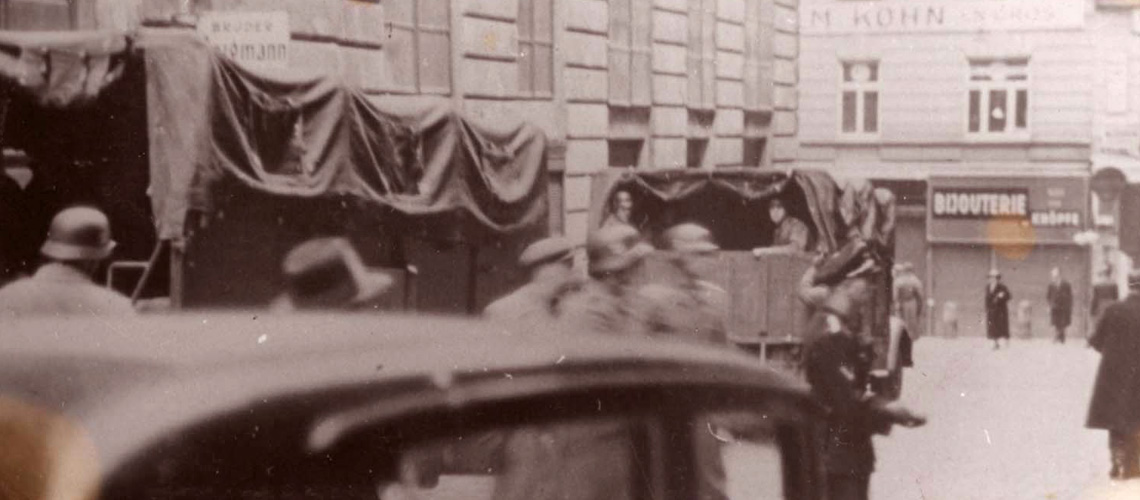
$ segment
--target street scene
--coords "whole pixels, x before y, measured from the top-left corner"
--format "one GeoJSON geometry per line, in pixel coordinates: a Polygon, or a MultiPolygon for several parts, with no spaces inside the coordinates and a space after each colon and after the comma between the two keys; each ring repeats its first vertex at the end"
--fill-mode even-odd
{"type": "Polygon", "coordinates": [[[0,0],[0,442],[0,500],[119,499],[286,499],[727,500],[1140,499],[1140,4],[1127,0],[73,0],[0,0]]]}

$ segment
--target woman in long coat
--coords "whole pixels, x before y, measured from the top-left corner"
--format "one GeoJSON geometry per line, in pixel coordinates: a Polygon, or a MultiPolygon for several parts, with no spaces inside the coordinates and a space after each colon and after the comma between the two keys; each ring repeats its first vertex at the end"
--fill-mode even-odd
{"type": "Polygon", "coordinates": [[[996,270],[991,270],[988,274],[989,282],[986,289],[985,298],[987,338],[994,340],[994,349],[1000,348],[999,339],[1005,338],[1008,347],[1010,335],[1009,324],[1008,303],[1011,299],[1011,295],[1008,289],[1000,280],[1000,273],[996,270]]]}

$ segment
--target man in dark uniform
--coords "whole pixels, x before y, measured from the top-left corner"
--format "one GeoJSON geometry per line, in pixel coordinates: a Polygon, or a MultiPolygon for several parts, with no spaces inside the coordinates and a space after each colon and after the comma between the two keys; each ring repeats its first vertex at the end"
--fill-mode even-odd
{"type": "Polygon", "coordinates": [[[828,496],[829,500],[867,500],[869,481],[875,461],[872,439],[874,433],[887,434],[894,423],[911,427],[925,424],[925,418],[869,392],[868,386],[873,353],[857,336],[862,327],[862,313],[869,290],[862,278],[849,279],[823,297],[820,287],[810,287],[816,267],[809,269],[800,288],[801,299],[817,306],[817,314],[824,317],[824,330],[809,341],[805,356],[805,372],[813,394],[830,409],[826,441],[824,445],[828,496]]]}
{"type": "Polygon", "coordinates": [[[1061,275],[1059,268],[1055,267],[1051,271],[1051,281],[1047,290],[1047,301],[1050,311],[1051,324],[1055,327],[1056,335],[1054,341],[1062,344],[1065,342],[1066,330],[1071,323],[1073,296],[1071,286],[1061,275]]]}
{"type": "Polygon", "coordinates": [[[1140,478],[1140,371],[1137,364],[1140,359],[1140,272],[1134,270],[1129,276],[1129,294],[1124,301],[1113,304],[1106,309],[1088,344],[1102,354],[1088,414],[1087,427],[1095,429],[1109,430],[1109,445],[1112,462],[1111,477],[1115,479],[1140,478]]]}
{"type": "Polygon", "coordinates": [[[988,283],[985,293],[985,302],[987,333],[987,338],[993,340],[995,350],[1000,348],[1000,339],[1005,339],[1008,348],[1010,337],[1008,307],[1011,295],[1007,287],[1001,283],[1001,276],[999,271],[992,269],[988,275],[988,283]]]}

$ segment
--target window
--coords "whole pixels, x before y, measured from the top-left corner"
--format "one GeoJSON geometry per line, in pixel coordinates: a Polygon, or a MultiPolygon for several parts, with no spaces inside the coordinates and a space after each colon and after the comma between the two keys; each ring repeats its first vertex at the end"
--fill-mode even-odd
{"type": "Polygon", "coordinates": [[[3,29],[14,30],[69,30],[75,28],[76,20],[76,7],[78,3],[73,0],[0,0],[0,25],[3,29]]]}
{"type": "Polygon", "coordinates": [[[651,21],[653,16],[651,0],[611,0],[609,4],[610,12],[609,37],[609,99],[611,104],[619,106],[649,106],[651,102],[651,21]]]}
{"type": "Polygon", "coordinates": [[[394,0],[386,4],[388,35],[390,42],[386,50],[391,60],[393,78],[398,90],[427,93],[449,93],[451,88],[450,27],[449,2],[434,0],[394,0]]]}
{"type": "Polygon", "coordinates": [[[970,76],[968,100],[968,133],[977,136],[1004,136],[1028,133],[1028,58],[1018,59],[980,59],[970,61],[970,76]]]}
{"type": "Polygon", "coordinates": [[[612,139],[608,141],[608,166],[617,168],[636,167],[640,164],[640,158],[644,143],[644,140],[638,139],[612,139]]]}
{"type": "Polygon", "coordinates": [[[861,134],[870,135],[877,134],[879,129],[878,111],[879,91],[879,62],[843,62],[842,67],[841,106],[841,130],[843,134],[861,134]]]}
{"type": "Polygon", "coordinates": [[[704,164],[709,142],[708,139],[701,138],[699,139],[688,139],[686,142],[686,167],[691,168],[701,168],[704,164]]]}
{"type": "Polygon", "coordinates": [[[518,34],[519,52],[519,91],[524,95],[540,97],[551,97],[553,92],[552,33],[553,29],[552,0],[519,0],[518,34]]]}
{"type": "Polygon", "coordinates": [[[767,138],[762,137],[756,138],[745,137],[743,147],[743,166],[750,167],[758,167],[763,165],[765,151],[767,144],[767,138]]]}
{"type": "Polygon", "coordinates": [[[715,66],[716,50],[715,41],[716,19],[716,0],[689,0],[688,27],[688,56],[687,60],[688,72],[688,103],[689,108],[708,109],[715,109],[715,66]]]}

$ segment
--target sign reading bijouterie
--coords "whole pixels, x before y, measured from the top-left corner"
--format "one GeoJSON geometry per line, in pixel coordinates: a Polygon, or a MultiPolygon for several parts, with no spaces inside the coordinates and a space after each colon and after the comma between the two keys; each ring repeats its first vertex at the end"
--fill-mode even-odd
{"type": "Polygon", "coordinates": [[[980,219],[988,219],[998,217],[1025,217],[1029,214],[1028,203],[1028,189],[1004,189],[1000,190],[982,189],[950,189],[938,188],[933,190],[932,203],[932,213],[935,218],[980,219]]]}
{"type": "Polygon", "coordinates": [[[199,35],[210,44],[235,61],[252,67],[267,68],[287,68],[289,60],[289,43],[291,38],[288,13],[283,11],[261,12],[231,11],[206,11],[200,15],[197,27],[199,35]]]}
{"type": "Polygon", "coordinates": [[[975,177],[933,176],[929,179],[927,234],[931,242],[981,243],[1010,242],[1072,244],[1074,236],[1083,230],[1088,216],[1088,181],[1081,177],[975,177]]]}
{"type": "Polygon", "coordinates": [[[859,2],[841,1],[815,3],[800,3],[799,18],[801,35],[865,34],[916,32],[952,32],[1013,31],[1081,28],[1084,22],[1084,3],[1080,0],[1013,0],[991,1],[918,1],[887,0],[859,2]]]}

